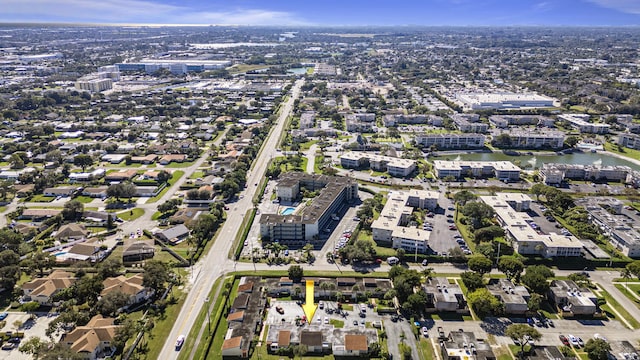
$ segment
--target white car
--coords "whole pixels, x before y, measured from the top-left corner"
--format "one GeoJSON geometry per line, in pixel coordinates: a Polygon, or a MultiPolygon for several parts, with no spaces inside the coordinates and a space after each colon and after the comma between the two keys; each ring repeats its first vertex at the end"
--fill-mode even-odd
{"type": "Polygon", "coordinates": [[[329,324],[329,320],[328,317],[324,317],[324,324],[329,324]]]}
{"type": "Polygon", "coordinates": [[[600,339],[605,341],[606,343],[607,341],[607,339],[603,336],[597,333],[593,335],[594,339],[600,339]]]}
{"type": "Polygon", "coordinates": [[[428,329],[426,327],[422,327],[421,330],[421,332],[424,337],[428,337],[428,329]]]}
{"type": "Polygon", "coordinates": [[[579,344],[578,339],[574,336],[570,334],[567,336],[571,345],[575,346],[579,346],[579,344]]]}

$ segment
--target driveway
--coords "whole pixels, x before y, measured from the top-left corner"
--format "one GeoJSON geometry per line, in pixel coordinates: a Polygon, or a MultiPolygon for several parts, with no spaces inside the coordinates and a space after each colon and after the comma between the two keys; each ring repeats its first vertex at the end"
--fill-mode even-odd
{"type": "MultiPolygon", "coordinates": [[[[25,334],[23,341],[33,337],[38,337],[45,341],[49,340],[46,335],[46,330],[50,322],[54,320],[55,317],[39,316],[34,320],[29,320],[30,315],[24,312],[9,312],[7,317],[5,320],[6,323],[4,327],[0,329],[1,332],[16,331],[14,324],[17,321],[21,321],[23,325],[17,330],[25,334]]],[[[0,360],[6,359],[9,360],[31,360],[33,356],[22,353],[17,349],[11,350],[0,350],[0,360]]],[[[56,338],[57,342],[60,339],[56,338]]]]}

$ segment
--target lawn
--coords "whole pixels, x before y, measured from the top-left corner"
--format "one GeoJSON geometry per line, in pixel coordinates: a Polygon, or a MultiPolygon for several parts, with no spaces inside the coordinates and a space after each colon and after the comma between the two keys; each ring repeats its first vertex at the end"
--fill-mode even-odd
{"type": "Polygon", "coordinates": [[[194,161],[185,161],[183,162],[172,162],[167,165],[163,166],[166,168],[184,168],[189,167],[194,164],[194,161]]]}
{"type": "Polygon", "coordinates": [[[163,314],[164,316],[160,318],[154,318],[154,326],[150,333],[145,335],[145,337],[149,351],[146,358],[149,359],[158,359],[163,346],[174,324],[186,298],[186,295],[174,287],[169,297],[173,297],[177,300],[175,304],[168,306],[163,314]]]}
{"type": "Polygon", "coordinates": [[[617,150],[618,146],[613,144],[609,142],[605,142],[604,145],[604,149],[607,151],[614,153],[637,160],[640,160],[640,150],[638,150],[622,147],[620,148],[624,151],[621,152],[617,150]]]}
{"type": "Polygon", "coordinates": [[[323,167],[324,157],[323,155],[316,155],[314,161],[314,173],[321,174],[322,172],[321,167],[323,167]]]}
{"type": "Polygon", "coordinates": [[[195,170],[189,177],[189,179],[193,179],[202,178],[204,174],[204,172],[200,170],[195,170]]]}
{"type": "Polygon", "coordinates": [[[167,192],[170,187],[174,184],[184,175],[184,171],[180,170],[176,170],[178,171],[173,171],[171,179],[169,179],[168,184],[162,191],[155,196],[148,199],[146,203],[153,203],[157,201],[167,192]]]}
{"type": "Polygon", "coordinates": [[[602,307],[609,307],[613,309],[629,323],[634,330],[640,328],[640,323],[632,316],[628,313],[626,309],[619,304],[606,290],[600,288],[600,293],[605,299],[607,304],[602,307]]]}
{"type": "Polygon", "coordinates": [[[640,300],[639,300],[634,296],[630,293],[633,292],[638,293],[637,288],[640,285],[636,284],[632,284],[628,285],[628,291],[624,284],[615,284],[614,286],[630,300],[635,303],[637,307],[640,307],[640,300]]]}
{"type": "Polygon", "coordinates": [[[436,357],[430,340],[429,339],[421,338],[419,342],[418,343],[418,352],[420,356],[421,359],[436,359],[436,357]]]}
{"type": "Polygon", "coordinates": [[[262,65],[257,65],[259,64],[254,65],[246,64],[236,64],[226,69],[228,70],[230,74],[235,74],[244,73],[249,71],[253,71],[263,69],[268,69],[269,67],[270,66],[264,64],[262,65]]]}
{"type": "Polygon", "coordinates": [[[32,198],[28,201],[33,202],[52,202],[55,198],[56,197],[41,195],[43,194],[39,194],[32,196],[32,198]]]}
{"type": "Polygon", "coordinates": [[[330,319],[329,322],[332,325],[336,328],[343,328],[344,326],[344,321],[336,319],[330,319]]]}
{"type": "Polygon", "coordinates": [[[87,196],[79,196],[73,199],[76,200],[84,204],[91,203],[94,199],[94,198],[87,196]]]}
{"type": "Polygon", "coordinates": [[[119,218],[123,220],[128,221],[134,220],[140,217],[145,213],[144,209],[139,208],[135,208],[130,210],[122,212],[117,214],[119,218]]]}

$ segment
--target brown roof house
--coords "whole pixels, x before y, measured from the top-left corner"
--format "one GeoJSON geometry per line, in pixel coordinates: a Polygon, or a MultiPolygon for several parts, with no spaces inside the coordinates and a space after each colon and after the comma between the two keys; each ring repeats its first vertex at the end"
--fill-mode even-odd
{"type": "Polygon", "coordinates": [[[128,278],[122,275],[105,279],[103,282],[104,287],[100,295],[104,296],[110,293],[119,292],[129,295],[129,301],[127,307],[144,301],[150,298],[154,294],[154,290],[143,286],[143,274],[137,274],[128,278]]]}
{"type": "Polygon", "coordinates": [[[363,334],[344,334],[344,346],[336,346],[333,350],[333,354],[336,356],[359,356],[368,354],[369,349],[368,344],[367,336],[363,334]]]}
{"type": "Polygon", "coordinates": [[[313,353],[321,353],[323,350],[323,333],[320,331],[313,331],[303,330],[300,334],[300,344],[307,346],[308,352],[313,353]]]}
{"type": "Polygon", "coordinates": [[[123,262],[131,262],[144,261],[142,260],[153,258],[155,254],[155,249],[153,240],[125,240],[123,254],[123,262]]]}
{"type": "Polygon", "coordinates": [[[100,245],[96,243],[92,242],[85,242],[83,243],[77,243],[67,250],[67,253],[62,256],[63,260],[87,261],[96,262],[100,260],[105,256],[106,252],[102,250],[100,245]]]}
{"type": "Polygon", "coordinates": [[[60,342],[67,345],[75,352],[85,359],[89,360],[93,360],[110,356],[114,353],[116,349],[112,344],[119,326],[114,324],[114,319],[110,318],[104,318],[100,315],[96,315],[84,326],[79,326],[69,333],[63,335],[60,342]]]}
{"type": "Polygon", "coordinates": [[[162,165],[167,165],[171,163],[172,162],[178,162],[182,163],[183,162],[187,159],[187,155],[183,154],[167,154],[169,155],[165,155],[160,158],[159,163],[162,165]]]}
{"type": "Polygon", "coordinates": [[[248,358],[248,343],[244,340],[242,336],[232,337],[224,340],[222,347],[222,357],[237,357],[248,358]]]}
{"type": "Polygon", "coordinates": [[[61,226],[55,234],[54,237],[57,240],[76,240],[84,238],[90,233],[85,227],[84,225],[75,223],[66,224],[61,226]]]}
{"type": "Polygon", "coordinates": [[[35,301],[42,305],[54,305],[53,302],[52,297],[59,292],[71,286],[76,280],[74,274],[60,270],[55,270],[46,277],[35,279],[22,285],[22,288],[25,300],[31,301],[35,301]]]}

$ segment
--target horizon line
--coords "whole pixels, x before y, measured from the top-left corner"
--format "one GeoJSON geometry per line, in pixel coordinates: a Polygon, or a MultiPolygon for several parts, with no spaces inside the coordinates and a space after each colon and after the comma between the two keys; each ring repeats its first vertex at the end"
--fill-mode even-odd
{"type": "Polygon", "coordinates": [[[120,27],[228,27],[253,27],[276,28],[292,27],[301,28],[353,28],[376,27],[383,28],[406,27],[441,28],[451,27],[452,28],[489,28],[493,27],[498,28],[514,27],[531,28],[619,28],[640,28],[640,24],[618,25],[585,25],[573,24],[569,25],[555,24],[500,24],[486,25],[474,24],[462,25],[458,24],[454,25],[398,24],[387,25],[377,24],[333,24],[321,25],[317,24],[277,25],[255,24],[209,24],[187,23],[183,24],[169,23],[112,23],[86,22],[28,21],[0,21],[0,26],[13,25],[20,25],[83,26],[120,27]]]}

